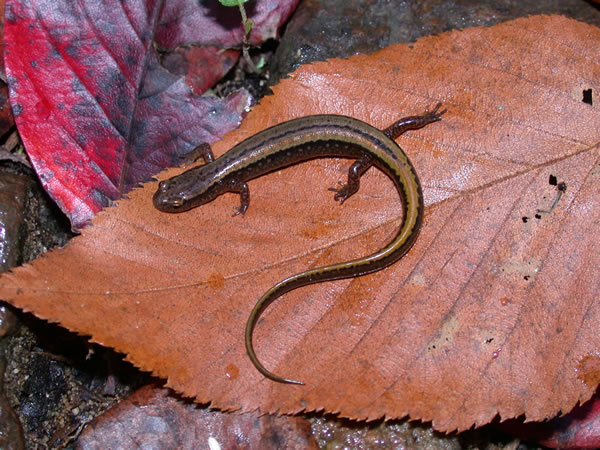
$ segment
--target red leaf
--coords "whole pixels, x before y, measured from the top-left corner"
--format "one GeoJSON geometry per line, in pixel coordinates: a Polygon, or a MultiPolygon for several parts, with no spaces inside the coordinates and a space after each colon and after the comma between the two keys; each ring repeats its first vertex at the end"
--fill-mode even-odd
{"type": "Polygon", "coordinates": [[[161,62],[165,68],[174,74],[185,76],[186,83],[196,94],[200,95],[215,84],[226,73],[233,67],[239,56],[239,52],[234,50],[225,50],[215,47],[203,47],[192,46],[178,48],[162,57],[161,62]]]}
{"type": "MultiPolygon", "coordinates": [[[[250,104],[246,94],[236,95],[227,101],[194,95],[181,77],[170,74],[159,65],[153,44],[154,34],[168,36],[167,30],[159,24],[172,17],[161,17],[162,2],[137,0],[97,2],[90,0],[81,1],[29,2],[10,0],[6,6],[6,70],[9,78],[11,101],[20,133],[33,165],[46,190],[71,219],[75,228],[81,227],[99,210],[163,168],[175,164],[179,157],[203,142],[212,142],[239,124],[242,111],[250,104]]],[[[191,38],[179,26],[205,31],[194,19],[199,19],[201,10],[194,1],[168,2],[164,10],[173,15],[178,6],[189,13],[181,23],[168,22],[168,30],[187,42],[191,38]]],[[[271,18],[267,1],[261,1],[256,6],[266,18],[271,18]]],[[[291,0],[277,11],[288,13],[296,2],[291,0]]],[[[242,29],[237,9],[226,9],[236,17],[237,28],[242,29]]],[[[288,16],[279,13],[280,21],[288,16]]],[[[270,27],[273,22],[265,22],[265,27],[270,27]]]]}
{"type": "Polygon", "coordinates": [[[592,399],[583,405],[577,406],[574,410],[562,417],[545,422],[537,423],[523,423],[519,421],[510,420],[498,426],[502,429],[525,440],[535,441],[542,445],[553,448],[600,448],[600,399],[597,393],[592,399]]]}
{"type": "MultiPolygon", "coordinates": [[[[222,6],[218,1],[204,2],[197,2],[185,0],[166,1],[156,38],[158,44],[161,48],[172,49],[194,42],[199,45],[229,48],[237,46],[241,43],[244,31],[241,26],[241,18],[238,8],[222,6]]],[[[253,24],[250,40],[250,45],[259,45],[266,39],[277,37],[277,31],[280,25],[289,17],[296,7],[300,0],[257,0],[244,4],[248,18],[252,20],[253,24]]]]}
{"type": "Polygon", "coordinates": [[[8,89],[7,85],[0,81],[0,136],[4,136],[7,132],[8,133],[11,127],[14,126],[14,119],[8,98],[8,89]]]}

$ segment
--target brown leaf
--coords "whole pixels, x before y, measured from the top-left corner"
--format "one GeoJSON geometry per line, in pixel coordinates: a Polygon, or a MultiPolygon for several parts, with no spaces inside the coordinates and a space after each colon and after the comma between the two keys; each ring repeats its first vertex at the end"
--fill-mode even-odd
{"type": "MultiPolygon", "coordinates": [[[[576,371],[583,359],[597,354],[600,347],[599,262],[600,184],[598,107],[582,102],[582,90],[591,89],[597,105],[600,75],[597,28],[560,17],[541,16],[484,28],[475,28],[422,39],[415,44],[394,46],[374,54],[314,64],[300,69],[274,89],[275,95],[264,99],[239,129],[214,147],[217,155],[254,132],[287,119],[315,113],[349,114],[382,128],[402,116],[419,113],[441,100],[449,110],[442,120],[398,139],[420,173],[427,207],[424,226],[415,246],[400,262],[374,275],[310,286],[287,294],[266,312],[255,333],[256,353],[274,373],[306,381],[306,387],[277,384],[259,375],[245,355],[243,337],[244,323],[257,298],[280,279],[306,269],[353,258],[377,250],[392,236],[400,223],[401,205],[391,181],[376,169],[365,175],[360,192],[340,208],[326,189],[345,177],[348,161],[328,159],[298,165],[251,182],[252,204],[245,218],[230,216],[240,197],[228,194],[203,207],[176,216],[157,212],[151,205],[155,182],[133,192],[130,199],[100,214],[66,249],[58,250],[0,279],[0,294],[11,303],[127,354],[127,360],[168,380],[168,386],[221,409],[286,413],[321,409],[354,418],[403,417],[432,421],[436,430],[462,430],[487,423],[498,414],[503,419],[524,415],[531,422],[554,416],[591,397],[597,383],[583,383],[576,371]]],[[[175,168],[159,175],[162,180],[181,171],[175,168]]]]}

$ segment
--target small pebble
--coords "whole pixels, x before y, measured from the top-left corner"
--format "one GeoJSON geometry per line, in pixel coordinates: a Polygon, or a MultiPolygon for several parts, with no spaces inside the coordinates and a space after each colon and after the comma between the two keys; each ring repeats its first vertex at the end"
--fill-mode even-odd
{"type": "Polygon", "coordinates": [[[18,320],[14,312],[7,307],[5,303],[0,303],[0,338],[12,334],[16,332],[18,328],[18,320]]]}

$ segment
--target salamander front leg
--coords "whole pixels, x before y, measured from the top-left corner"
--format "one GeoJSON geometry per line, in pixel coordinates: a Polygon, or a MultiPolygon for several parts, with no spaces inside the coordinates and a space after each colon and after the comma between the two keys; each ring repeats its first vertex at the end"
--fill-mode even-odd
{"type": "Polygon", "coordinates": [[[336,192],[333,200],[338,201],[342,204],[350,197],[358,191],[360,187],[360,177],[373,165],[373,158],[371,154],[365,153],[362,157],[353,163],[349,169],[347,183],[337,182],[341,186],[338,188],[329,188],[330,191],[336,192]]]}
{"type": "Polygon", "coordinates": [[[214,161],[214,156],[210,144],[206,143],[202,143],[196,147],[188,153],[180,157],[184,162],[184,168],[197,161],[201,158],[204,159],[205,163],[209,163],[214,161]]]}

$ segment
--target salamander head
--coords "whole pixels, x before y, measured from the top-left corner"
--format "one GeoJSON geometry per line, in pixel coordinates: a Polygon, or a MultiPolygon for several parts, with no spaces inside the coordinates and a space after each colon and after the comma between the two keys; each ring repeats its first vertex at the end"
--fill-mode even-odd
{"type": "Polygon", "coordinates": [[[214,182],[202,181],[212,179],[196,172],[199,168],[195,168],[182,174],[160,182],[158,188],[153,197],[153,203],[155,208],[163,212],[173,213],[184,212],[211,201],[221,193],[219,187],[219,182],[214,182]]]}

